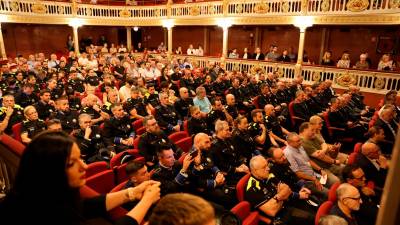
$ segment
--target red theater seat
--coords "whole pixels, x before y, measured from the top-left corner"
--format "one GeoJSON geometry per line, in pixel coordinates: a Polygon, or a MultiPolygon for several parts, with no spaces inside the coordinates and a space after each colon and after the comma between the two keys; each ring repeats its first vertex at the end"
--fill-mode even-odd
{"type": "Polygon", "coordinates": [[[107,162],[103,161],[98,161],[100,162],[95,162],[88,164],[88,167],[86,171],[86,177],[90,177],[96,174],[106,170],[108,169],[108,165],[107,162]]]}
{"type": "Polygon", "coordinates": [[[136,130],[136,135],[141,135],[145,133],[146,132],[146,128],[144,127],[140,127],[140,128],[136,130]]]}
{"type": "Polygon", "coordinates": [[[122,190],[124,186],[125,186],[128,181],[127,180],[125,181],[121,183],[120,183],[111,190],[110,193],[116,192],[122,190]]]}
{"type": "Polygon", "coordinates": [[[105,194],[107,193],[114,188],[115,184],[114,172],[111,170],[107,170],[105,171],[104,171],[87,178],[86,185],[88,186],[97,192],[101,194],[105,194]]]}
{"type": "Polygon", "coordinates": [[[315,219],[315,225],[318,225],[318,222],[321,217],[325,215],[328,215],[331,208],[333,207],[334,203],[330,201],[327,201],[323,203],[319,208],[316,214],[315,219]]]}
{"type": "Polygon", "coordinates": [[[192,139],[191,137],[187,137],[185,138],[184,138],[180,140],[175,143],[177,147],[181,148],[183,152],[187,152],[191,149],[193,142],[192,144],[192,139]]]}
{"type": "Polygon", "coordinates": [[[140,128],[143,127],[143,119],[139,119],[135,121],[134,121],[132,125],[133,125],[134,130],[136,131],[140,128]]]}
{"type": "Polygon", "coordinates": [[[15,124],[12,126],[12,131],[14,138],[15,139],[20,142],[22,143],[21,132],[22,126],[22,122],[15,124]]]}
{"type": "Polygon", "coordinates": [[[168,138],[174,143],[175,143],[180,140],[189,136],[187,132],[185,131],[177,131],[179,132],[175,132],[169,135],[168,138]]]}
{"type": "Polygon", "coordinates": [[[19,142],[10,136],[6,134],[2,134],[0,137],[0,142],[9,148],[16,154],[21,157],[25,149],[25,146],[20,142],[19,142]]]}
{"type": "Polygon", "coordinates": [[[336,191],[339,186],[342,183],[338,182],[336,183],[334,183],[330,188],[328,194],[328,201],[335,202],[336,202],[337,198],[336,195],[336,191]]]}
{"type": "Polygon", "coordinates": [[[129,155],[133,156],[133,158],[135,158],[139,157],[139,151],[136,149],[129,149],[131,150],[126,150],[119,153],[114,156],[110,161],[110,168],[112,168],[112,169],[117,166],[121,165],[121,160],[122,160],[124,156],[129,155]]]}
{"type": "Polygon", "coordinates": [[[257,225],[259,221],[259,216],[258,212],[252,212],[250,211],[251,207],[249,202],[245,201],[239,202],[236,206],[231,209],[231,213],[232,212],[241,219],[242,223],[242,225],[257,225]]]}

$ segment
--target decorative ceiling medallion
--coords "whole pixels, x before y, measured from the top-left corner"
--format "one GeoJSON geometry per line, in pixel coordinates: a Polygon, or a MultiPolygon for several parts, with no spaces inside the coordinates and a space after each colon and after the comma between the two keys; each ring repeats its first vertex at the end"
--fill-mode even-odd
{"type": "Polygon", "coordinates": [[[385,80],[383,78],[379,77],[375,80],[374,84],[375,88],[380,90],[384,88],[385,84],[385,80]]]}
{"type": "Polygon", "coordinates": [[[236,13],[242,13],[243,11],[243,5],[241,4],[236,4],[236,5],[235,9],[236,13]]]}
{"type": "Polygon", "coordinates": [[[282,3],[281,8],[281,12],[284,12],[285,13],[289,12],[289,7],[290,9],[289,3],[290,2],[286,1],[282,3]]]}
{"type": "Polygon", "coordinates": [[[190,9],[190,15],[192,16],[196,16],[200,15],[200,8],[197,6],[192,6],[190,9]]]}
{"type": "Polygon", "coordinates": [[[336,83],[341,86],[345,87],[349,87],[351,85],[355,85],[356,83],[356,77],[355,79],[354,75],[350,74],[349,73],[347,70],[345,74],[339,74],[337,78],[336,79],[336,83]]]}
{"type": "Polygon", "coordinates": [[[11,12],[12,11],[16,12],[19,11],[19,3],[17,2],[14,2],[10,3],[11,12]]]}
{"type": "Polygon", "coordinates": [[[269,9],[269,4],[268,6],[265,2],[264,4],[264,1],[259,2],[261,3],[256,4],[254,8],[254,12],[260,14],[268,13],[269,9]]]}
{"type": "Polygon", "coordinates": [[[131,17],[131,12],[129,10],[125,9],[124,9],[119,12],[119,16],[125,18],[131,17]]]}
{"type": "Polygon", "coordinates": [[[369,1],[367,0],[350,0],[346,5],[348,10],[352,12],[361,12],[367,9],[369,5],[369,1]]]}
{"type": "Polygon", "coordinates": [[[31,7],[31,9],[33,13],[42,14],[46,13],[47,9],[46,8],[43,4],[37,3],[35,5],[34,3],[31,7]]]}
{"type": "Polygon", "coordinates": [[[323,0],[321,4],[321,10],[324,12],[328,12],[330,8],[330,0],[323,0]]]}
{"type": "Polygon", "coordinates": [[[389,7],[393,9],[400,8],[400,0],[391,0],[389,4],[391,6],[389,7]]]}

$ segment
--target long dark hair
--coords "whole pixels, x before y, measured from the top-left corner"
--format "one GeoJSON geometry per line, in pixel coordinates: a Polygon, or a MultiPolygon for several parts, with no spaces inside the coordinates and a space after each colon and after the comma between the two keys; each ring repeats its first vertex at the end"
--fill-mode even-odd
{"type": "Polygon", "coordinates": [[[12,191],[12,193],[24,198],[30,195],[29,199],[31,199],[33,193],[42,200],[48,200],[51,202],[55,195],[57,197],[55,201],[70,201],[73,193],[78,191],[73,191],[69,186],[66,171],[66,166],[69,159],[74,141],[69,135],[63,132],[53,132],[44,132],[36,136],[26,148],[24,153],[22,156],[12,191]]]}

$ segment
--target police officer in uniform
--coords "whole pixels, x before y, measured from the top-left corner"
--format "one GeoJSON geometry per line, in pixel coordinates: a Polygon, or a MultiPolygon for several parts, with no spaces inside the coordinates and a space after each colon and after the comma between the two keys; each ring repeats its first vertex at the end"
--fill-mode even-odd
{"type": "Polygon", "coordinates": [[[46,125],[44,121],[40,119],[39,120],[38,114],[34,106],[28,106],[24,109],[24,113],[26,120],[23,121],[21,131],[21,136],[22,142],[26,144],[30,143],[31,139],[37,135],[39,133],[45,130],[46,130],[46,125]]]}
{"type": "Polygon", "coordinates": [[[266,152],[271,146],[271,139],[270,133],[267,129],[264,124],[262,110],[260,109],[256,109],[251,112],[251,116],[253,120],[254,121],[250,123],[249,128],[250,135],[253,137],[256,143],[256,148],[261,151],[262,154],[266,154],[266,152]]]}
{"type": "Polygon", "coordinates": [[[215,121],[220,120],[225,120],[229,122],[232,122],[233,120],[232,116],[227,112],[220,99],[215,99],[213,100],[212,101],[212,110],[208,113],[207,118],[207,122],[209,126],[209,130],[214,130],[214,127],[215,121]]]}
{"type": "Polygon", "coordinates": [[[155,90],[154,84],[148,84],[147,86],[148,92],[145,96],[145,102],[146,104],[150,104],[154,107],[158,106],[160,103],[159,99],[158,94],[155,90]]]}
{"type": "Polygon", "coordinates": [[[131,114],[131,110],[134,109],[136,110],[137,114],[144,117],[145,116],[148,114],[146,108],[147,107],[145,103],[143,98],[139,96],[140,90],[136,87],[135,86],[131,88],[131,96],[126,102],[124,106],[124,108],[127,112],[131,114]]]}
{"type": "Polygon", "coordinates": [[[38,100],[38,98],[36,94],[34,93],[33,92],[34,89],[32,85],[28,83],[25,83],[22,87],[22,91],[21,91],[15,96],[15,100],[17,104],[24,108],[26,106],[35,104],[38,100]]]}
{"type": "Polygon", "coordinates": [[[181,151],[167,136],[160,128],[155,118],[151,115],[144,117],[143,124],[147,131],[140,137],[138,149],[140,154],[145,158],[146,164],[150,169],[154,167],[158,161],[157,154],[157,150],[164,146],[167,146],[173,149],[177,157],[180,157],[181,151]]]}
{"type": "Polygon", "coordinates": [[[12,133],[12,126],[18,123],[23,121],[24,118],[23,113],[23,108],[15,103],[14,97],[15,96],[11,95],[6,94],[8,95],[3,96],[3,107],[0,108],[0,121],[2,121],[7,118],[8,118],[8,124],[5,130],[5,133],[11,135],[12,133]],[[13,112],[10,117],[7,117],[7,112],[9,108],[13,109],[13,112]]]}
{"type": "Polygon", "coordinates": [[[131,125],[129,117],[124,110],[121,103],[115,103],[111,108],[113,115],[109,120],[105,121],[104,126],[104,136],[108,147],[115,146],[116,153],[132,148],[135,136],[135,132],[132,125],[131,125]]]}
{"type": "Polygon", "coordinates": [[[237,118],[239,114],[238,108],[235,100],[235,96],[231,94],[227,94],[226,97],[226,104],[225,108],[227,112],[231,115],[233,119],[237,118]]]}
{"type": "Polygon", "coordinates": [[[75,137],[79,147],[80,147],[82,155],[84,160],[89,163],[97,161],[103,161],[101,160],[109,161],[113,154],[112,148],[107,148],[102,134],[98,126],[91,126],[91,115],[83,113],[78,116],[79,123],[80,129],[74,132],[73,136],[75,137]]]}
{"type": "Polygon", "coordinates": [[[209,129],[206,119],[201,116],[201,114],[200,110],[198,106],[191,106],[189,109],[191,116],[188,120],[188,123],[187,121],[189,135],[193,136],[194,135],[202,132],[211,135],[211,131],[209,129]]]}
{"type": "Polygon", "coordinates": [[[51,119],[57,119],[61,121],[63,131],[70,133],[74,130],[79,128],[78,119],[78,112],[69,108],[69,102],[66,96],[63,96],[56,100],[56,110],[51,117],[51,119]]]}
{"type": "Polygon", "coordinates": [[[89,70],[88,74],[85,79],[85,83],[91,86],[97,87],[100,83],[100,79],[94,71],[94,70],[90,69],[92,70],[89,70]]]}
{"type": "Polygon", "coordinates": [[[56,100],[60,98],[61,98],[64,93],[64,89],[61,89],[57,87],[57,83],[56,79],[52,78],[47,81],[47,87],[49,90],[51,94],[51,98],[52,100],[56,100]]]}
{"type": "Polygon", "coordinates": [[[154,170],[152,177],[153,180],[160,181],[161,183],[160,190],[161,188],[161,195],[163,196],[170,193],[182,192],[189,189],[187,188],[189,183],[188,179],[189,173],[189,169],[188,171],[190,165],[193,160],[190,154],[186,155],[183,161],[183,165],[180,165],[175,159],[173,150],[167,146],[163,146],[162,148],[157,151],[158,163],[154,170]]]}
{"type": "Polygon", "coordinates": [[[74,92],[84,93],[85,91],[84,82],[79,78],[77,76],[76,70],[71,70],[69,76],[68,84],[67,85],[67,89],[72,90],[74,90],[74,92]]]}
{"type": "Polygon", "coordinates": [[[35,106],[37,113],[38,111],[39,117],[40,119],[44,120],[48,119],[55,110],[54,105],[54,101],[52,100],[50,100],[51,94],[50,96],[50,92],[48,89],[44,89],[40,91],[40,97],[39,95],[40,100],[35,104],[32,106],[35,106]]]}
{"type": "Polygon", "coordinates": [[[232,133],[232,142],[234,146],[238,151],[240,155],[241,159],[247,166],[252,156],[261,154],[259,150],[256,150],[256,144],[253,136],[251,136],[249,130],[248,131],[249,126],[247,118],[243,116],[238,116],[235,121],[235,127],[232,133]]]}
{"type": "Polygon", "coordinates": [[[89,94],[86,98],[86,105],[81,111],[81,113],[85,113],[90,115],[92,119],[92,124],[96,124],[104,120],[101,114],[102,112],[100,107],[97,103],[98,99],[95,95],[91,94],[89,94]]]}
{"type": "Polygon", "coordinates": [[[225,178],[224,173],[220,171],[218,167],[214,163],[211,151],[211,141],[209,135],[202,133],[198,133],[194,138],[194,145],[190,151],[194,158],[193,164],[192,162],[191,167],[191,173],[189,177],[192,192],[210,201],[215,202],[227,208],[231,208],[235,205],[234,194],[229,188],[225,186],[225,178]]]}
{"type": "Polygon", "coordinates": [[[215,137],[212,142],[211,149],[213,160],[216,166],[224,173],[226,180],[227,185],[235,185],[243,175],[249,171],[248,167],[245,164],[245,160],[241,156],[238,150],[234,146],[231,140],[231,132],[229,129],[229,124],[225,121],[217,121],[215,127],[215,137]]]}
{"type": "Polygon", "coordinates": [[[179,131],[181,130],[181,126],[183,123],[180,116],[173,106],[169,103],[169,98],[167,93],[161,93],[159,94],[160,100],[160,105],[156,107],[156,113],[155,117],[159,124],[161,128],[162,129],[168,134],[179,131]]]}
{"type": "Polygon", "coordinates": [[[187,118],[189,115],[189,108],[194,105],[193,100],[189,95],[189,92],[187,88],[186,87],[182,87],[179,91],[180,97],[174,104],[174,106],[177,112],[180,114],[181,118],[187,118]]]}

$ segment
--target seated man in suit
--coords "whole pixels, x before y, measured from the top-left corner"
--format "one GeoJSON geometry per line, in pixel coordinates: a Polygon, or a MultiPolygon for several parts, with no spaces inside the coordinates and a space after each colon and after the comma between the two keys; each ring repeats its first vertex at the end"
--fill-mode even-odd
{"type": "Polygon", "coordinates": [[[376,121],[375,126],[378,126],[383,128],[385,136],[386,141],[387,141],[386,145],[388,145],[384,148],[389,149],[390,152],[383,152],[386,154],[391,154],[393,148],[394,142],[398,128],[398,126],[394,120],[395,116],[395,109],[393,105],[384,105],[381,110],[379,115],[379,119],[376,121]]]}
{"type": "Polygon", "coordinates": [[[385,181],[387,173],[388,166],[388,162],[386,158],[379,152],[379,148],[376,144],[372,143],[365,143],[362,147],[362,153],[357,155],[355,161],[355,165],[361,167],[365,173],[366,179],[369,180],[374,181],[375,185],[380,188],[383,188],[385,181]]]}

